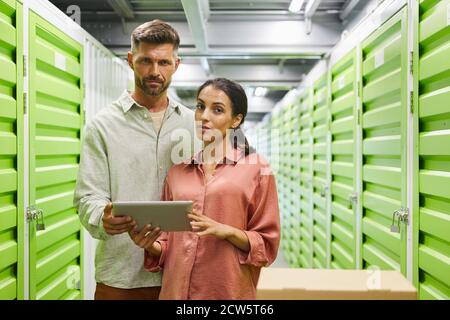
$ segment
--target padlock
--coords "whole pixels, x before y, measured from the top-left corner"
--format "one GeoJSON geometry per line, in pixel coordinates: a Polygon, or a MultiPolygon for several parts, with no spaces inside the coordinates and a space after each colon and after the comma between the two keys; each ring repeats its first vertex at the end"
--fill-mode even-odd
{"type": "Polygon", "coordinates": [[[398,210],[393,213],[393,218],[391,228],[390,226],[390,231],[396,233],[400,233],[400,225],[399,212],[398,210]],[[395,217],[397,217],[398,218],[397,223],[397,225],[395,225],[395,217]]]}
{"type": "Polygon", "coordinates": [[[43,211],[39,209],[37,212],[36,229],[37,231],[41,231],[45,230],[45,225],[43,215],[43,211]]]}

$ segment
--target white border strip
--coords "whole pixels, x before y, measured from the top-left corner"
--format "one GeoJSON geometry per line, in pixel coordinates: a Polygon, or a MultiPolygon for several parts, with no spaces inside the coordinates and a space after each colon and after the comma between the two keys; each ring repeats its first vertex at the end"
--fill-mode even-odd
{"type": "Polygon", "coordinates": [[[309,122],[310,127],[309,148],[309,162],[310,166],[309,171],[309,186],[308,184],[309,192],[309,217],[310,221],[309,225],[310,229],[310,268],[313,268],[314,262],[314,221],[313,206],[314,208],[313,199],[313,156],[314,158],[313,151],[313,115],[312,117],[313,110],[314,94],[314,90],[312,84],[308,87],[308,107],[310,115],[309,122]]]}
{"type": "Polygon", "coordinates": [[[355,177],[357,186],[356,190],[357,194],[357,202],[354,203],[355,207],[354,214],[356,214],[356,233],[355,238],[356,244],[355,249],[356,269],[361,269],[362,267],[360,263],[361,258],[362,218],[362,171],[362,134],[361,136],[362,128],[362,121],[361,98],[362,92],[360,92],[361,84],[360,82],[362,54],[360,42],[356,47],[356,84],[357,90],[356,95],[356,120],[357,124],[355,128],[356,132],[355,138],[356,150],[355,156],[356,158],[356,170],[355,177]],[[357,122],[359,117],[359,123],[357,122]]]}
{"type": "Polygon", "coordinates": [[[23,155],[24,159],[23,166],[24,171],[23,178],[23,189],[24,187],[23,198],[24,203],[23,210],[23,227],[24,233],[23,246],[24,250],[23,254],[24,264],[24,284],[23,288],[24,292],[24,300],[29,300],[29,225],[27,219],[27,207],[29,207],[29,71],[29,24],[29,10],[28,1],[24,1],[23,6],[23,24],[22,28],[23,32],[23,55],[27,58],[23,60],[24,68],[27,72],[23,79],[23,92],[26,97],[26,101],[24,101],[24,106],[27,111],[23,118],[24,137],[23,138],[23,155]]]}
{"type": "Polygon", "coordinates": [[[331,106],[331,94],[332,96],[331,87],[331,68],[329,64],[329,60],[327,58],[327,71],[326,75],[327,79],[327,123],[328,128],[326,138],[327,148],[326,163],[327,161],[326,176],[326,231],[327,238],[326,245],[326,265],[327,269],[331,269],[331,238],[332,240],[331,231],[332,215],[331,211],[332,205],[332,176],[331,172],[332,162],[332,136],[331,127],[332,123],[331,106]]]}
{"type": "MultiPolygon", "coordinates": [[[[414,165],[414,115],[411,111],[411,97],[414,98],[414,77],[412,68],[412,61],[415,47],[414,43],[415,29],[415,12],[418,12],[418,5],[417,0],[408,0],[408,63],[408,93],[407,106],[408,110],[407,115],[407,208],[409,209],[408,220],[406,231],[406,274],[407,278],[411,283],[413,280],[413,251],[414,247],[413,238],[413,211],[414,189],[413,183],[414,165]]],[[[417,112],[417,106],[415,106],[414,112],[417,112]]]]}

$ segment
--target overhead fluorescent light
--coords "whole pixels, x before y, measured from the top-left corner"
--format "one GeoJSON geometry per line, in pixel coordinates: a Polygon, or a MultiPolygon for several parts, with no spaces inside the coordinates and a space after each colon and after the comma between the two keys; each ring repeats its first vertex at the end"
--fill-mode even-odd
{"type": "Polygon", "coordinates": [[[266,87],[257,87],[254,92],[254,95],[258,97],[262,97],[266,95],[268,90],[266,87]]]}
{"type": "Polygon", "coordinates": [[[302,8],[303,4],[304,4],[305,0],[292,0],[292,1],[289,7],[289,11],[294,13],[298,13],[302,8]]]}

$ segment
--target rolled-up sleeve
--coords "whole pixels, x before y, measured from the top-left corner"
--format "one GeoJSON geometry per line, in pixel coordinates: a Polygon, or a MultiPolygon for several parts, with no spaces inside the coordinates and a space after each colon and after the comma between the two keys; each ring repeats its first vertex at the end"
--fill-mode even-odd
{"type": "Polygon", "coordinates": [[[163,268],[165,259],[167,252],[169,243],[168,238],[168,234],[165,232],[163,232],[156,242],[158,242],[161,246],[161,254],[159,257],[151,254],[146,250],[144,250],[144,266],[147,271],[154,272],[159,272],[163,268]]]}
{"type": "MultiPolygon", "coordinates": [[[[145,269],[151,272],[159,272],[163,268],[166,255],[168,250],[169,244],[169,235],[167,232],[163,232],[156,242],[158,242],[161,246],[161,255],[158,257],[153,255],[149,253],[145,249],[144,260],[144,265],[145,269]]],[[[173,199],[171,191],[169,181],[168,183],[169,178],[167,177],[165,181],[161,197],[161,201],[172,201],[173,199]]]]}
{"type": "Polygon", "coordinates": [[[84,132],[84,137],[81,150],[81,156],[76,187],[74,194],[74,205],[78,211],[81,223],[94,238],[104,240],[109,237],[103,227],[102,219],[104,208],[110,201],[110,191],[109,170],[106,149],[99,134],[92,125],[87,125],[84,132]]]}
{"type": "MultiPolygon", "coordinates": [[[[239,262],[242,264],[247,264],[259,267],[270,265],[275,259],[277,255],[280,239],[280,223],[278,201],[275,179],[273,174],[261,174],[251,202],[249,206],[249,219],[247,229],[244,231],[248,238],[250,246],[250,251],[246,252],[240,251],[239,256],[239,262]]],[[[268,170],[260,170],[264,173],[268,170]]]]}

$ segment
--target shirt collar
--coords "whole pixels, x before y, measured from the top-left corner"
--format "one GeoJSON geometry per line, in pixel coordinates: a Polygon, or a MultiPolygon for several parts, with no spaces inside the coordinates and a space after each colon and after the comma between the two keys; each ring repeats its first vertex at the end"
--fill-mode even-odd
{"type": "MultiPolygon", "coordinates": [[[[223,162],[219,162],[219,164],[237,164],[238,161],[243,158],[244,154],[245,154],[244,151],[239,149],[233,148],[231,151],[227,152],[222,161],[223,162]]],[[[193,157],[185,162],[187,164],[201,164],[202,162],[203,150],[197,152],[193,157]]]]}
{"type": "MultiPolygon", "coordinates": [[[[132,97],[130,92],[126,90],[125,90],[121,96],[120,95],[119,102],[120,104],[124,113],[126,113],[134,106],[138,107],[139,108],[145,108],[145,107],[137,103],[132,97]]],[[[174,111],[176,111],[179,115],[181,112],[179,105],[170,99],[169,100],[168,108],[169,112],[174,111]]]]}

